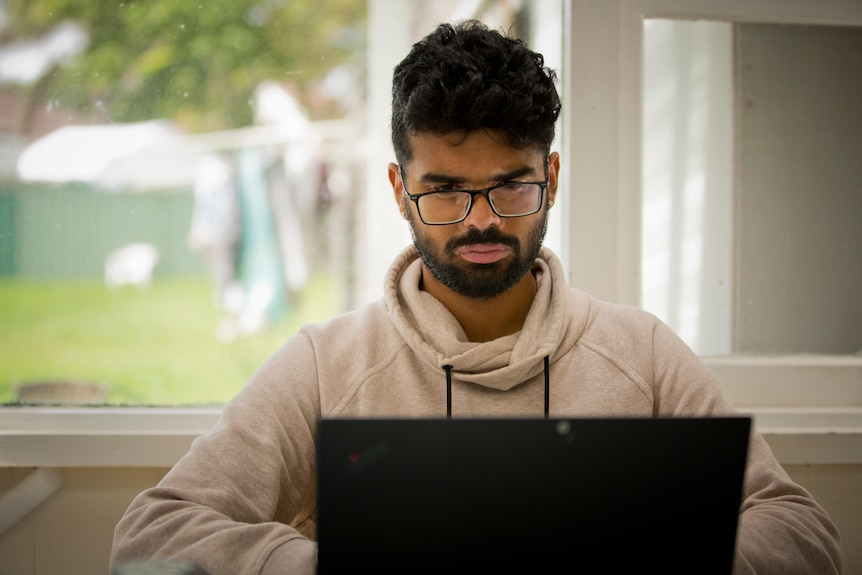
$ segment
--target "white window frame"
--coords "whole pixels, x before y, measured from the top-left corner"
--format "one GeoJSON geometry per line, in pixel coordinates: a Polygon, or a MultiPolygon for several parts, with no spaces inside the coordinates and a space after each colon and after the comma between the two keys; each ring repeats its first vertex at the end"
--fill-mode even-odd
{"type": "MultiPolygon", "coordinates": [[[[643,23],[646,18],[862,26],[862,3],[849,0],[606,0],[571,0],[567,117],[568,153],[567,162],[573,198],[569,205],[570,246],[568,264],[571,283],[600,298],[632,306],[640,305],[641,132],[643,23]]],[[[728,357],[703,359],[719,377],[729,397],[739,408],[806,410],[821,423],[828,422],[821,415],[837,411],[853,419],[857,428],[862,428],[862,356],[811,357],[728,357]]]]}

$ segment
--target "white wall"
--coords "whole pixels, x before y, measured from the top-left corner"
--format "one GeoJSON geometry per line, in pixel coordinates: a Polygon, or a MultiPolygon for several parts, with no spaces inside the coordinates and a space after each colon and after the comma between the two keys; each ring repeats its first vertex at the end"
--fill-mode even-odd
{"type": "Polygon", "coordinates": [[[745,354],[860,354],[862,347],[862,177],[862,27],[749,23],[738,26],[739,82],[739,279],[735,301],[736,349],[745,354]]]}

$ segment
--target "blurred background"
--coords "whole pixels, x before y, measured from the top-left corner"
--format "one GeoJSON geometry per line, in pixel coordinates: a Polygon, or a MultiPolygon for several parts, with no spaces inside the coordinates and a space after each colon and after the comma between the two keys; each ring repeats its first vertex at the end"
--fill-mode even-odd
{"type": "Polygon", "coordinates": [[[394,208],[384,173],[393,157],[389,143],[389,88],[392,66],[438,22],[474,17],[525,38],[560,68],[562,2],[494,1],[216,0],[150,0],[146,2],[75,0],[8,0],[0,3],[0,403],[92,403],[162,405],[221,403],[230,399],[258,365],[305,322],[321,321],[379,297],[388,262],[409,242],[408,230],[394,208]]]}

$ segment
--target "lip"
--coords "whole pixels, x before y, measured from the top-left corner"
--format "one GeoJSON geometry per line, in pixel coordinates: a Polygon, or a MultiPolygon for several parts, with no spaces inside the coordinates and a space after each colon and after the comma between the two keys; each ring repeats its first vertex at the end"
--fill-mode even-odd
{"type": "Polygon", "coordinates": [[[496,244],[471,244],[459,247],[456,251],[459,256],[472,263],[481,264],[487,264],[494,263],[508,256],[511,252],[511,248],[504,244],[494,243],[496,244]]]}

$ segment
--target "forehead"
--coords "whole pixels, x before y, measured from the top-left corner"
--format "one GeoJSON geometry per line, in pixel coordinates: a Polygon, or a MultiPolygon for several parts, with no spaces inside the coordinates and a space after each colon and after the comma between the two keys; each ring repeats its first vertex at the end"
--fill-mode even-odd
{"type": "Polygon", "coordinates": [[[537,147],[515,148],[505,144],[501,135],[491,131],[476,131],[468,133],[454,133],[439,135],[428,133],[413,134],[409,136],[412,154],[409,168],[412,177],[419,178],[426,174],[439,174],[468,180],[472,179],[483,180],[498,174],[506,174],[529,168],[540,174],[544,172],[544,155],[537,147]]]}

